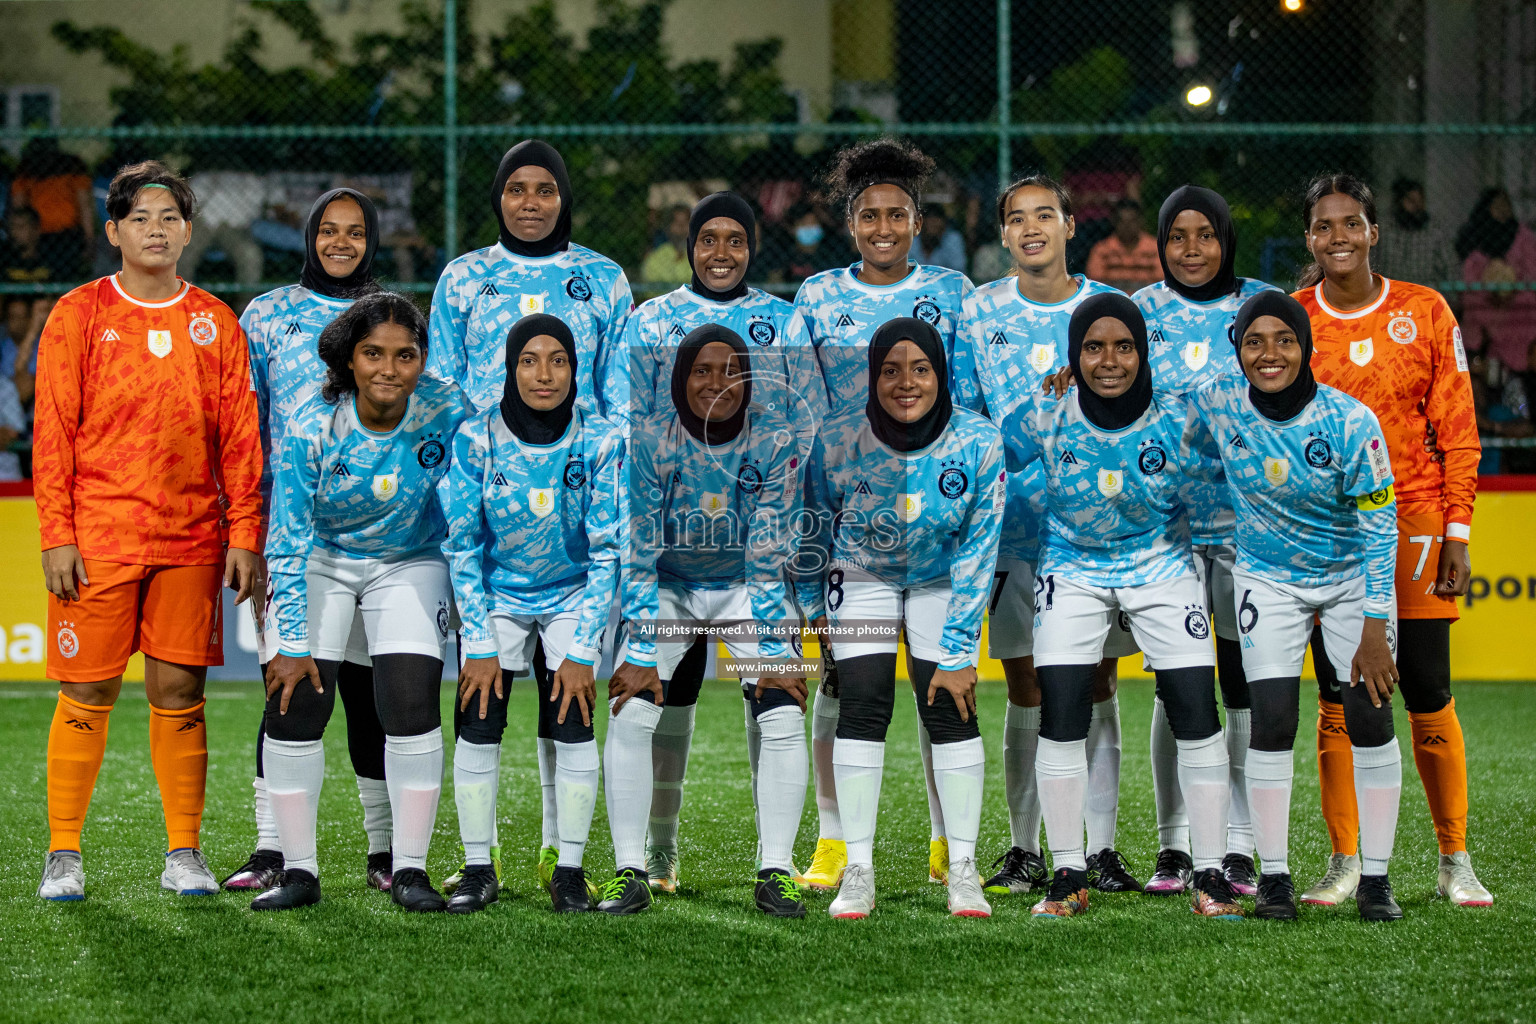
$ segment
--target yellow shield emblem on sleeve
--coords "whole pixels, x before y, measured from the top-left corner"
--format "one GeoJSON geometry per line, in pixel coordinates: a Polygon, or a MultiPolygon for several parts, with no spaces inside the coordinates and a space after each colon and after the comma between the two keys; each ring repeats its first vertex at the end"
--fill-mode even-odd
{"type": "Polygon", "coordinates": [[[528,505],[530,510],[536,517],[541,518],[547,517],[553,510],[553,488],[530,488],[528,492],[528,505]]]}
{"type": "Polygon", "coordinates": [[[913,522],[921,516],[923,508],[923,495],[919,493],[898,493],[897,498],[897,509],[898,515],[903,522],[908,523],[913,522]]]}
{"type": "Polygon", "coordinates": [[[1279,486],[1284,484],[1288,481],[1289,471],[1289,460],[1284,458],[1265,457],[1263,461],[1265,479],[1273,486],[1279,486]]]}
{"type": "Polygon", "coordinates": [[[397,474],[391,472],[390,474],[374,475],[372,482],[372,491],[376,498],[382,501],[389,501],[396,495],[398,488],[397,474]]]}
{"type": "Polygon", "coordinates": [[[1112,498],[1120,494],[1123,488],[1124,475],[1122,470],[1116,469],[1109,470],[1101,468],[1098,472],[1098,487],[1101,493],[1106,497],[1112,498]]]}

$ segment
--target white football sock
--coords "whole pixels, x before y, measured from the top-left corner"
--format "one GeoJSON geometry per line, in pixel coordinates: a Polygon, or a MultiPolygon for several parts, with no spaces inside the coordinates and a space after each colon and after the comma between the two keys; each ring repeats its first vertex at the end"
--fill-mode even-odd
{"type": "Polygon", "coordinates": [[[751,700],[743,692],[744,723],[749,765],[750,792],[754,814],[754,828],[757,839],[756,859],[760,864],[763,860],[762,821],[758,790],[759,780],[759,766],[763,734],[756,718],[753,714],[751,700]]]}
{"type": "Polygon", "coordinates": [[[441,728],[413,736],[385,736],[386,780],[390,795],[393,819],[393,864],[396,872],[410,867],[424,870],[442,787],[443,761],[443,742],[441,728]]]}
{"type": "Polygon", "coordinates": [[[1179,785],[1184,795],[1189,819],[1190,853],[1195,871],[1219,867],[1225,851],[1229,796],[1228,787],[1229,770],[1225,742],[1220,731],[1200,740],[1177,740],[1178,774],[1179,785]]]}
{"type": "Polygon", "coordinates": [[[1108,700],[1093,704],[1086,747],[1088,766],[1088,784],[1085,814],[1088,854],[1115,847],[1119,792],[1121,749],[1121,730],[1117,697],[1111,696],[1108,700]]]}
{"type": "Polygon", "coordinates": [[[370,855],[389,851],[392,838],[392,819],[386,780],[356,776],[359,798],[363,811],[363,822],[370,855]]]}
{"type": "Polygon", "coordinates": [[[558,822],[558,864],[564,867],[581,868],[594,811],[600,772],[596,739],[577,743],[554,742],[556,760],[555,787],[558,822]]]}
{"type": "Polygon", "coordinates": [[[318,878],[316,846],[317,810],[324,774],[325,759],[323,741],[279,741],[268,735],[264,739],[263,760],[272,815],[287,869],[304,870],[318,878]]]}
{"type": "Polygon", "coordinates": [[[646,825],[652,803],[653,771],[652,752],[653,735],[662,712],[652,703],[633,697],[614,715],[610,701],[610,715],[604,745],[605,802],[613,841],[616,870],[630,868],[644,871],[646,864],[645,847],[646,825]]]}
{"type": "Polygon", "coordinates": [[[538,764],[541,793],[541,846],[545,848],[558,848],[558,808],[556,792],[556,766],[555,741],[551,738],[537,737],[538,764]]]}
{"type": "Polygon", "coordinates": [[[454,795],[466,865],[484,865],[492,863],[489,849],[492,845],[497,802],[496,775],[500,759],[500,744],[475,744],[461,737],[457,740],[453,764],[454,795]]]}
{"type": "Polygon", "coordinates": [[[1189,853],[1188,818],[1184,798],[1179,786],[1177,770],[1177,746],[1167,718],[1165,705],[1160,698],[1154,698],[1150,738],[1152,777],[1159,838],[1159,850],[1168,849],[1189,853]]]}
{"type": "Polygon", "coordinates": [[[1038,741],[1036,760],[1037,785],[1053,869],[1070,868],[1086,871],[1086,862],[1083,847],[1085,802],[1088,780],[1086,741],[1053,741],[1042,737],[1038,741]]]}
{"type": "Polygon", "coordinates": [[[1352,747],[1354,762],[1354,776],[1360,828],[1359,850],[1362,875],[1386,875],[1394,844],[1401,794],[1401,753],[1396,737],[1379,747],[1352,747]]]}
{"type": "Polygon", "coordinates": [[[948,833],[949,862],[953,870],[966,858],[974,861],[979,827],[985,769],[985,758],[982,738],[978,737],[957,742],[940,744],[933,747],[935,781],[948,833]]]}
{"type": "Polygon", "coordinates": [[[1245,782],[1245,766],[1251,727],[1251,708],[1225,708],[1226,722],[1224,733],[1229,765],[1229,803],[1227,837],[1227,853],[1251,858],[1255,851],[1254,835],[1245,782]]]}
{"type": "Polygon", "coordinates": [[[1250,749],[1247,753],[1245,772],[1246,788],[1262,875],[1289,874],[1288,845],[1289,807],[1294,775],[1293,751],[1266,751],[1250,749]]]}
{"type": "Polygon", "coordinates": [[[762,869],[777,869],[793,874],[792,856],[808,784],[809,766],[806,746],[804,714],[796,707],[773,707],[756,718],[761,736],[761,773],[758,779],[758,798],[759,844],[762,869]]]}
{"type": "Polygon", "coordinates": [[[840,814],[847,851],[848,864],[873,867],[872,851],[882,778],[885,745],[884,741],[866,741],[837,738],[834,745],[833,759],[840,814]]]}
{"type": "Polygon", "coordinates": [[[263,777],[255,777],[253,781],[254,799],[254,813],[257,832],[256,849],[281,852],[281,844],[271,810],[266,781],[263,777]]]}
{"type": "Polygon", "coordinates": [[[842,840],[843,836],[836,789],[833,751],[840,706],[839,698],[826,695],[818,691],[814,701],[812,723],[812,754],[815,771],[816,800],[819,818],[819,839],[842,840]]]}
{"type": "Polygon", "coordinates": [[[1035,768],[1036,749],[1039,737],[1040,707],[1025,708],[1010,702],[1006,706],[1004,722],[1004,768],[1005,792],[1010,824],[1011,845],[1032,853],[1038,853],[1041,816],[1035,768]]]}
{"type": "Polygon", "coordinates": [[[679,819],[686,769],[694,726],[696,704],[681,707],[663,706],[653,737],[653,791],[649,813],[648,845],[676,852],[679,819]]]}
{"type": "Polygon", "coordinates": [[[946,837],[946,824],[942,804],[936,784],[932,742],[919,710],[917,716],[917,726],[920,756],[924,772],[930,821],[930,841],[946,837]]]}

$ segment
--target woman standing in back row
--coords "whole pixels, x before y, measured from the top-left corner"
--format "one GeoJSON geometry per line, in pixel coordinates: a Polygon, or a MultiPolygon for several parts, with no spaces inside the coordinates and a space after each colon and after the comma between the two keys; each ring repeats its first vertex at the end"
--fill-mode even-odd
{"type": "MultiPolygon", "coordinates": [[[[1350,174],[1321,175],[1308,186],[1303,208],[1306,241],[1315,262],[1304,271],[1295,296],[1309,313],[1314,339],[1312,364],[1317,380],[1359,399],[1377,415],[1388,447],[1397,496],[1398,534],[1396,594],[1401,687],[1411,726],[1414,757],[1433,818],[1440,851],[1438,890],[1459,906],[1488,906],[1493,898],[1476,877],[1466,846],[1467,787],[1465,747],[1450,688],[1450,624],[1458,618],[1455,598],[1466,593],[1470,579],[1469,542],[1480,450],[1467,362],[1457,321],[1445,301],[1435,290],[1373,274],[1369,255],[1379,236],[1375,199],[1369,187],[1350,174]],[[1421,443],[1430,424],[1435,428],[1444,463],[1434,462],[1421,443]]],[[[1325,877],[1302,895],[1304,902],[1332,906],[1352,896],[1361,876],[1352,759],[1337,678],[1323,652],[1322,636],[1314,631],[1313,644],[1319,682],[1318,755],[1323,812],[1334,851],[1325,877]]]]}

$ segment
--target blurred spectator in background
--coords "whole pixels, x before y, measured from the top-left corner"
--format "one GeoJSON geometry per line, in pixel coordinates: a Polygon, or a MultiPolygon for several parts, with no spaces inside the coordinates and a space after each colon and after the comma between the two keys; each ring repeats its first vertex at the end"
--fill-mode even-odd
{"type": "Polygon", "coordinates": [[[14,383],[8,378],[0,377],[0,481],[8,482],[23,480],[22,466],[19,454],[10,449],[19,442],[27,442],[29,433],[29,419],[19,397],[14,383]]]}
{"type": "MultiPolygon", "coordinates": [[[[252,172],[228,170],[198,172],[191,180],[197,202],[192,221],[192,235],[178,263],[181,277],[201,283],[205,278],[199,273],[199,264],[207,252],[217,249],[233,264],[235,280],[244,286],[252,287],[262,280],[263,255],[261,246],[252,235],[251,226],[263,215],[268,191],[263,176],[252,172]]],[[[208,280],[218,280],[221,275],[208,275],[208,280]]]]}
{"type": "Polygon", "coordinates": [[[1392,183],[1392,209],[1381,228],[1379,242],[1371,259],[1373,268],[1388,278],[1434,287],[1454,278],[1446,235],[1431,225],[1421,182],[1400,176],[1392,183]]]}
{"type": "Polygon", "coordinates": [[[935,205],[925,211],[920,231],[913,248],[913,256],[920,264],[939,266],[964,273],[968,269],[964,241],[960,231],[951,225],[946,210],[941,206],[935,205]]]}
{"type": "MultiPolygon", "coordinates": [[[[1507,192],[1498,187],[1485,190],[1455,238],[1456,255],[1463,261],[1462,277],[1465,282],[1491,284],[1536,283],[1536,235],[1518,222],[1507,192]]],[[[1466,291],[1460,321],[1467,349],[1484,352],[1510,370],[1519,373],[1526,371],[1530,345],[1536,338],[1536,293],[1525,291],[1466,291]]]]}
{"type": "Polygon", "coordinates": [[[847,265],[853,261],[854,254],[847,244],[842,241],[841,232],[828,229],[826,220],[814,205],[802,202],[788,212],[782,229],[773,231],[765,240],[764,265],[767,280],[771,283],[797,284],[814,273],[847,265]]]}
{"type": "Polygon", "coordinates": [[[1122,199],[1115,205],[1113,233],[1094,244],[1088,259],[1086,273],[1089,278],[1116,287],[1129,294],[1144,286],[1163,280],[1156,239],[1142,227],[1142,209],[1140,203],[1131,199],[1122,199]]]}
{"type": "MultiPolygon", "coordinates": [[[[1529,390],[1536,374],[1508,372],[1484,353],[1473,353],[1468,361],[1479,435],[1485,439],[1527,438],[1533,436],[1529,390]]],[[[1521,449],[1509,449],[1493,444],[1485,444],[1478,469],[1480,474],[1531,472],[1532,453],[1521,449]]]]}
{"type": "Polygon", "coordinates": [[[0,247],[0,281],[9,284],[32,284],[48,282],[55,278],[54,269],[43,257],[41,249],[41,223],[38,213],[29,206],[13,206],[5,217],[7,239],[0,247]]]}
{"type": "Polygon", "coordinates": [[[686,250],[690,209],[682,205],[674,205],[669,210],[666,225],[666,240],[651,251],[642,263],[641,278],[645,283],[686,284],[691,280],[692,270],[690,261],[686,250]]]}
{"type": "Polygon", "coordinates": [[[30,406],[34,396],[38,345],[43,328],[55,301],[55,296],[5,295],[4,300],[4,321],[0,328],[0,378],[12,381],[23,406],[30,406]]]}
{"type": "Polygon", "coordinates": [[[29,207],[37,213],[40,235],[38,245],[42,257],[52,269],[55,280],[76,281],[84,276],[87,256],[94,251],[95,210],[90,178],[84,162],[74,155],[62,152],[54,138],[38,137],[28,142],[23,150],[10,190],[11,207],[29,207]]]}

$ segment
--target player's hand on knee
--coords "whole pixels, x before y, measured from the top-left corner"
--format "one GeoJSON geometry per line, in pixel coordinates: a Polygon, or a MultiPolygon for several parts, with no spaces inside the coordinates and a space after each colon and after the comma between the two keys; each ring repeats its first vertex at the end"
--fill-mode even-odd
{"type": "Polygon", "coordinates": [[[474,698],[478,696],[478,717],[483,720],[487,717],[490,697],[493,692],[498,699],[503,699],[502,672],[498,656],[478,658],[466,658],[460,670],[458,691],[460,712],[464,712],[474,698]]]}
{"type": "Polygon", "coordinates": [[[595,683],[593,667],[566,657],[556,671],[551,690],[550,701],[561,700],[556,723],[564,725],[572,700],[579,706],[583,725],[589,727],[592,722],[592,709],[595,704],[595,683]]]}
{"type": "Polygon", "coordinates": [[[937,695],[941,690],[950,694],[960,714],[962,721],[968,722],[976,709],[975,697],[976,673],[974,666],[968,666],[956,670],[936,669],[930,684],[927,697],[928,706],[933,706],[937,695]]]}
{"type": "Polygon", "coordinates": [[[227,552],[223,583],[225,587],[236,591],[235,604],[239,605],[257,593],[258,566],[259,556],[254,552],[240,548],[230,547],[227,552]]]}
{"type": "Polygon", "coordinates": [[[1366,618],[1361,640],[1351,664],[1351,686],[1364,684],[1374,707],[1381,707],[1384,700],[1390,699],[1398,679],[1398,673],[1387,637],[1386,619],[1366,618]]]}
{"type": "Polygon", "coordinates": [[[789,694],[795,701],[803,713],[806,709],[806,702],[808,698],[808,687],[807,678],[803,676],[760,676],[755,687],[754,699],[761,700],[765,691],[771,689],[781,690],[789,694]]]}
{"type": "Polygon", "coordinates": [[[300,683],[308,679],[316,693],[323,694],[323,686],[318,667],[312,656],[294,657],[280,653],[268,664],[266,674],[266,691],[268,698],[280,693],[279,713],[286,716],[292,695],[300,683]]]}
{"type": "Polygon", "coordinates": [[[1465,542],[1448,538],[1442,544],[1440,550],[1435,588],[1437,594],[1456,596],[1464,596],[1468,591],[1470,580],[1470,560],[1468,546],[1465,542]]]}
{"type": "Polygon", "coordinates": [[[662,688],[657,670],[654,666],[638,666],[626,660],[615,671],[609,683],[609,698],[618,702],[613,706],[612,713],[617,714],[630,699],[643,691],[651,692],[655,703],[659,708],[664,702],[662,688]]]}
{"type": "Polygon", "coordinates": [[[76,545],[64,545],[42,551],[42,565],[45,578],[45,585],[50,593],[61,600],[79,601],[79,587],[88,586],[89,582],[82,557],[76,545]]]}

